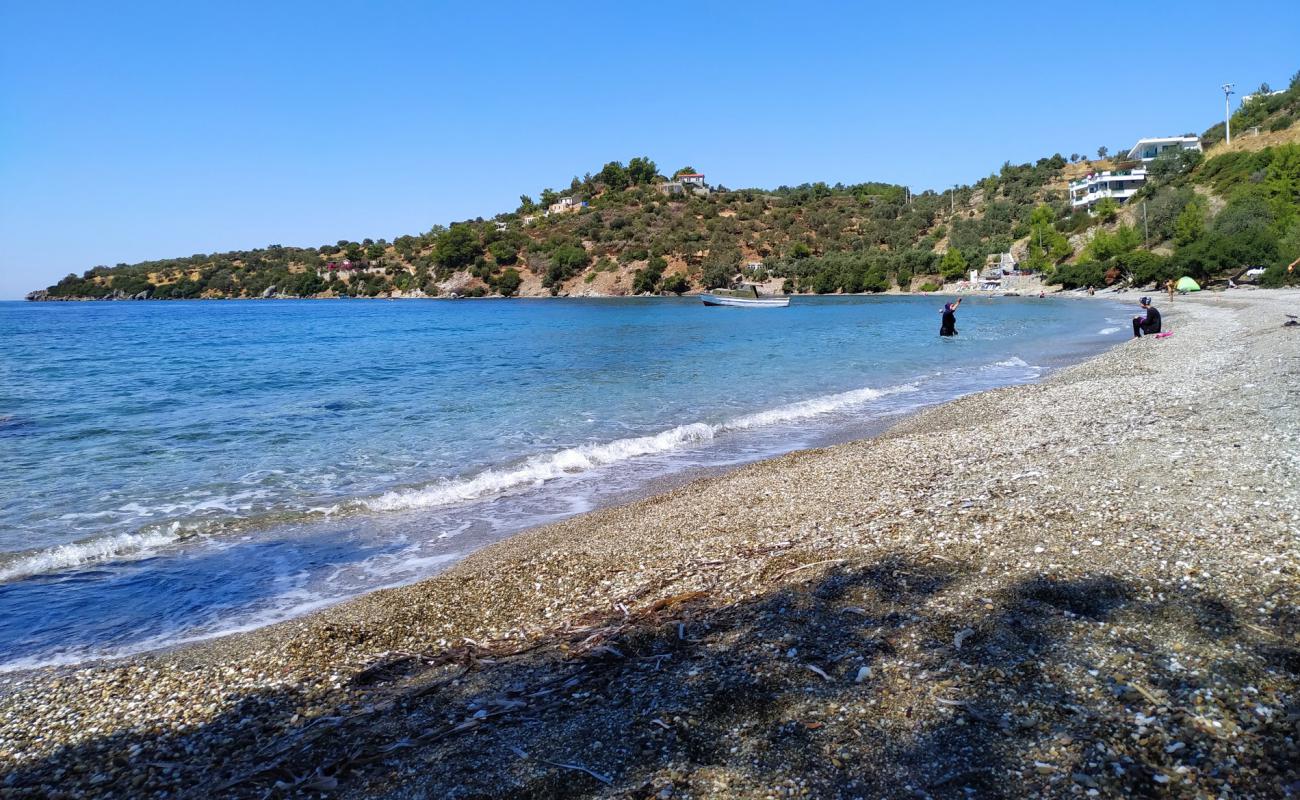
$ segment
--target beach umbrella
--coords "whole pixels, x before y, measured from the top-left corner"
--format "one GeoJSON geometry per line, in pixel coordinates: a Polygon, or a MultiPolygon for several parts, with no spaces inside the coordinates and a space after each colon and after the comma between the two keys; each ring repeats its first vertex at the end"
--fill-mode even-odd
{"type": "Polygon", "coordinates": [[[1184,276],[1179,279],[1176,285],[1176,289],[1181,292],[1193,292],[1200,291],[1201,288],[1197,282],[1189,276],[1184,276]]]}

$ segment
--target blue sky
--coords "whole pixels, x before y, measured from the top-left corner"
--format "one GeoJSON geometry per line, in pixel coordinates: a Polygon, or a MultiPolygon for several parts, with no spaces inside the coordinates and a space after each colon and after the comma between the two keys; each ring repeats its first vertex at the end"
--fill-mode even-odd
{"type": "Polygon", "coordinates": [[[0,298],[12,298],[94,265],[279,244],[314,246],[340,239],[386,238],[516,207],[519,194],[562,185],[610,160],[648,154],[666,171],[689,163],[729,187],[884,179],[922,189],[969,182],[1012,162],[1130,143],[1140,136],[1201,131],[1222,115],[1221,82],[1282,87],[1300,66],[1300,2],[1180,3],[1174,11],[1134,3],[642,3],[199,2],[73,3],[0,1],[0,231],[0,298]]]}

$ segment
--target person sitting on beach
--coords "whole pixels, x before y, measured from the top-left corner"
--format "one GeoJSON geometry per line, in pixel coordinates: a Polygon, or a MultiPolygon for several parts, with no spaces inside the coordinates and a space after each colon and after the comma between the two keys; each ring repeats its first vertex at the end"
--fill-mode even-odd
{"type": "Polygon", "coordinates": [[[940,336],[955,336],[958,332],[955,326],[955,313],[962,300],[960,298],[952,303],[945,304],[942,310],[942,316],[941,327],[939,333],[940,336]]]}
{"type": "Polygon", "coordinates": [[[1161,329],[1161,316],[1157,309],[1152,305],[1150,297],[1141,297],[1140,304],[1145,314],[1133,317],[1133,329],[1134,337],[1159,333],[1161,329]]]}

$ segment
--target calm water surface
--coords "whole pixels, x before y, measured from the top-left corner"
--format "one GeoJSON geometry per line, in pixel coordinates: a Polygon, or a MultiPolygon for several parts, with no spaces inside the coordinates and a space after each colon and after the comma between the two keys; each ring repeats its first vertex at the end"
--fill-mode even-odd
{"type": "Polygon", "coordinates": [[[937,338],[941,297],[797,298],[784,310],[708,309],[695,300],[327,301],[120,303],[0,303],[0,669],[73,661],[175,643],[266,624],[372,589],[416,581],[479,545],[531,526],[634,496],[646,487],[796,449],[870,434],[898,414],[984,388],[1028,381],[1122,340],[1129,311],[1108,303],[1050,299],[970,299],[962,305],[956,340],[937,338]]]}

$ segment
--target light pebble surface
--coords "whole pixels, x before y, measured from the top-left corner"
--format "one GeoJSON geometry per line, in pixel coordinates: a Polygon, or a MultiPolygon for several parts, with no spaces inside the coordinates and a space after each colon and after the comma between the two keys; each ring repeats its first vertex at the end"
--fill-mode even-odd
{"type": "Polygon", "coordinates": [[[1281,326],[1300,304],[1300,292],[1241,292],[1160,302],[1171,338],[1136,340],[1035,384],[976,394],[907,419],[880,437],[758,463],[633,504],[584,515],[487,547],[438,577],[405,588],[381,591],[304,619],[169,653],[6,677],[0,684],[0,797],[642,797],[1286,796],[1300,793],[1300,560],[1300,328],[1281,326]]]}

